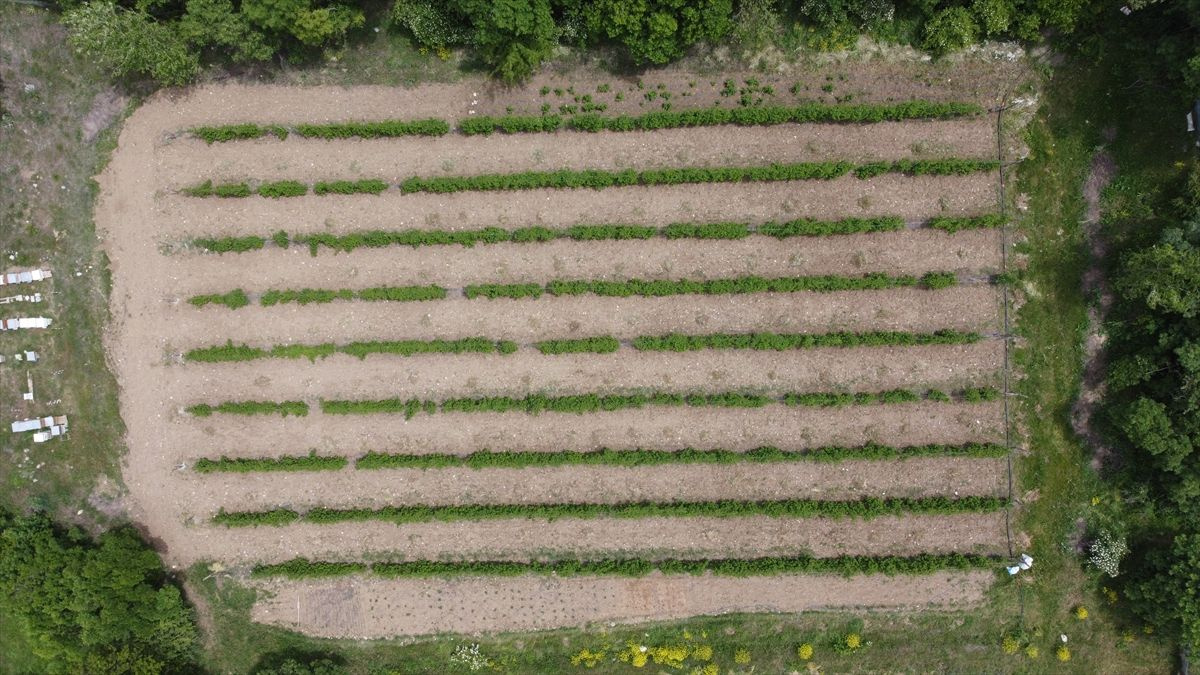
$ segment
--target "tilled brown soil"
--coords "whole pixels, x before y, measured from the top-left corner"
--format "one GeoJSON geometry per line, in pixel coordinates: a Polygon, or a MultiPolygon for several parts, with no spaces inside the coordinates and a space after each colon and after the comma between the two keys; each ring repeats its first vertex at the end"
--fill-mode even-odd
{"type": "Polygon", "coordinates": [[[742,578],[651,575],[640,579],[538,577],[401,580],[354,578],[327,581],[275,582],[259,584],[267,593],[254,607],[252,619],[320,636],[363,639],[447,633],[470,633],[503,630],[519,631],[575,626],[592,622],[629,622],[672,619],[735,612],[799,612],[824,609],[869,607],[917,610],[964,606],[981,602],[995,575],[989,571],[943,572],[923,576],[855,577],[788,575],[742,578]]]}
{"type": "Polygon", "coordinates": [[[560,169],[634,169],[686,166],[746,166],[814,161],[862,161],[950,157],[992,159],[996,152],[995,125],[990,116],[963,120],[881,123],[873,125],[782,125],[770,127],[723,127],[715,129],[667,129],[650,132],[603,132],[596,134],[569,132],[482,136],[450,135],[444,138],[354,139],[341,142],[298,138],[282,142],[272,137],[253,141],[207,145],[198,139],[178,140],[159,152],[159,171],[171,181],[161,184],[179,189],[206,180],[224,181],[293,179],[308,182],[336,179],[379,178],[395,184],[409,176],[462,175],[560,169]],[[601,154],[593,150],[598,144],[605,148],[601,154]]]}
{"type": "MultiPolygon", "coordinates": [[[[452,119],[503,110],[502,95],[471,82],[417,90],[200,87],[174,98],[159,94],[129,119],[102,183],[96,218],[114,273],[109,358],[119,377],[129,453],[124,469],[133,519],[149,532],[173,566],[208,560],[248,564],[300,555],[347,558],[369,553],[465,557],[672,551],[679,555],[999,551],[1004,519],[996,514],[828,522],[821,519],[510,520],[475,523],[305,525],[229,532],[206,523],[218,509],[442,503],[536,502],[1004,494],[1007,484],[1001,460],[913,458],[904,461],[660,466],[199,475],[189,465],[204,455],[274,456],[315,450],[352,457],[367,451],[468,453],[484,448],[547,452],[615,447],[679,448],[995,442],[1002,438],[1002,404],[928,403],[819,409],[772,405],[759,409],[659,407],[592,414],[460,414],[278,417],[188,416],[183,407],[198,401],[453,396],[668,388],[681,391],[951,388],[992,382],[1002,364],[997,340],[966,346],[758,352],[542,356],[527,349],[536,340],[610,334],[625,340],[650,333],[997,330],[999,293],[985,285],[926,290],[626,298],[576,297],[407,303],[338,302],[326,305],[196,309],[183,301],[193,293],[278,288],[539,281],[561,278],[704,278],[949,270],[973,277],[996,271],[996,233],[913,230],[888,234],[789,240],[600,242],[367,250],[312,258],[302,248],[223,256],[169,253],[190,237],[385,229],[624,223],[899,216],[909,220],[993,212],[997,176],[844,178],[818,181],[475,193],[207,200],[178,195],[175,188],[197,179],[477,173],[528,168],[658,166],[956,155],[986,157],[995,139],[986,119],[868,126],[727,127],[664,132],[334,142],[271,140],[207,147],[178,133],[193,124],[256,121],[289,123],[433,116],[452,119]],[[232,342],[255,344],[476,337],[518,340],[526,349],[510,356],[332,358],[315,363],[279,360],[206,366],[179,363],[181,349],[232,342]]],[[[358,579],[326,584],[270,584],[275,597],[258,605],[257,619],[279,623],[282,609],[300,603],[299,627],[327,635],[412,635],[449,630],[505,630],[752,610],[793,611],[815,607],[977,602],[992,575],[947,573],[927,577],[838,579],[798,576],[727,579],[651,577],[643,580],[535,578],[386,582],[358,579]],[[324,597],[325,614],[304,614],[312,599],[324,597]],[[360,601],[353,588],[378,590],[360,601]]],[[[930,82],[912,95],[943,101],[976,89],[930,82]]]]}
{"type": "Polygon", "coordinates": [[[558,279],[713,279],[752,275],[775,277],[814,275],[860,275],[871,273],[918,276],[929,271],[998,271],[1000,264],[999,234],[989,229],[947,235],[937,230],[921,229],[883,233],[781,240],[760,235],[733,241],[652,239],[641,241],[609,241],[583,242],[560,240],[545,243],[480,245],[468,249],[460,246],[361,248],[349,253],[331,253],[326,249],[313,258],[306,247],[270,248],[243,254],[201,254],[179,257],[165,288],[182,298],[201,293],[227,292],[233,278],[247,291],[274,288],[360,288],[385,285],[432,284],[453,288],[479,283],[543,283],[558,279]],[[257,270],[251,278],[244,275],[247,269],[257,270]]]}
{"type": "Polygon", "coordinates": [[[425,226],[454,229],[468,229],[492,226],[516,227],[530,225],[564,226],[577,224],[624,223],[663,225],[675,222],[745,221],[750,222],[784,221],[798,218],[835,219],[847,217],[897,216],[914,221],[938,215],[972,215],[995,211],[997,182],[994,171],[962,176],[905,176],[888,173],[865,181],[851,175],[831,180],[790,181],[769,183],[724,183],[615,187],[603,189],[539,189],[504,192],[417,193],[401,194],[396,188],[378,195],[314,195],[275,199],[255,196],[229,199],[187,197],[162,188],[153,217],[157,225],[151,232],[161,241],[172,243],[194,237],[269,234],[279,230],[344,233],[367,229],[401,229],[425,226]]]}
{"type": "Polygon", "coordinates": [[[343,559],[347,541],[360,542],[356,549],[373,558],[430,560],[469,559],[528,561],[535,557],[645,557],[704,558],[776,556],[911,555],[934,553],[1000,554],[1004,549],[1005,515],[1000,513],[889,517],[861,520],[816,518],[799,519],[758,516],[727,518],[558,519],[549,521],[517,519],[470,522],[398,524],[359,522],[326,525],[305,523],[279,527],[237,528],[198,524],[190,528],[184,548],[174,553],[184,558],[205,559],[215,545],[225,560],[235,563],[280,562],[299,556],[331,560],[343,559]]]}
{"type": "Polygon", "coordinates": [[[997,383],[996,372],[1002,367],[1003,343],[996,339],[974,344],[850,349],[833,348],[780,352],[721,350],[679,353],[639,352],[628,347],[610,355],[580,354],[544,355],[531,348],[509,355],[466,355],[373,356],[363,359],[341,354],[318,361],[265,359],[248,363],[190,364],[169,370],[165,390],[170,397],[183,401],[253,400],[266,398],[294,400],[313,399],[313,382],[324,382],[320,395],[329,399],[444,398],[491,396],[559,395],[643,389],[682,392],[750,391],[773,394],[813,391],[877,391],[904,388],[914,383],[949,391],[997,383]]]}

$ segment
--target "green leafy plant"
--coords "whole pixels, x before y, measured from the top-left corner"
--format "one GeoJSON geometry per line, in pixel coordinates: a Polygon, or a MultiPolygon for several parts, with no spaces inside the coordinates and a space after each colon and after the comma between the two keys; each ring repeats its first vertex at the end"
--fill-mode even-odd
{"type": "Polygon", "coordinates": [[[309,405],[302,401],[285,401],[281,402],[259,401],[243,401],[239,402],[227,401],[214,406],[207,404],[198,404],[187,407],[186,412],[198,417],[208,417],[216,413],[252,416],[257,415],[278,414],[285,417],[290,415],[302,417],[307,415],[309,411],[309,405]]]}
{"type": "Polygon", "coordinates": [[[245,473],[301,471],[334,471],[344,469],[350,461],[345,457],[319,456],[314,451],[304,456],[284,456],[268,458],[231,458],[223,456],[216,460],[202,458],[196,461],[193,468],[200,473],[245,473]]]}
{"type": "Polygon", "coordinates": [[[203,307],[210,304],[218,304],[223,305],[231,309],[236,309],[249,305],[249,300],[244,291],[240,289],[236,289],[223,294],[207,294],[194,296],[188,299],[189,303],[197,307],[203,307]]]}
{"type": "Polygon", "coordinates": [[[546,354],[584,353],[613,353],[619,349],[619,343],[617,339],[611,336],[599,336],[579,339],[552,340],[539,342],[536,346],[541,353],[546,354]]]}

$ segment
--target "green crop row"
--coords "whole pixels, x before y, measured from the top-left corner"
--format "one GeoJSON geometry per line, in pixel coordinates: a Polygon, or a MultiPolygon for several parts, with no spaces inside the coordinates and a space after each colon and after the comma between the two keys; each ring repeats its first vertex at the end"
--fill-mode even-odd
{"type": "Polygon", "coordinates": [[[281,402],[259,401],[248,401],[236,402],[228,401],[215,406],[204,404],[191,405],[185,409],[188,413],[198,417],[208,417],[215,413],[246,415],[279,414],[285,417],[289,415],[300,416],[306,416],[309,411],[308,404],[302,401],[287,401],[281,402]]]}
{"type": "Polygon", "coordinates": [[[859,179],[866,179],[887,173],[898,173],[915,176],[920,175],[963,175],[985,171],[991,171],[999,168],[999,162],[995,160],[976,160],[950,158],[931,160],[913,160],[909,159],[869,163],[857,166],[853,171],[859,179]]]}
{"type": "Polygon", "coordinates": [[[277,345],[267,349],[234,344],[230,341],[226,345],[193,349],[184,354],[185,360],[204,363],[248,361],[265,358],[306,358],[313,360],[326,357],[336,353],[345,353],[361,359],[373,354],[388,354],[405,356],[430,353],[493,353],[510,354],[516,351],[518,345],[509,341],[495,341],[482,338],[467,338],[455,340],[409,340],[352,342],[342,345],[327,343],[312,345],[277,345]]]}
{"type": "Polygon", "coordinates": [[[887,516],[910,515],[936,515],[991,512],[1005,508],[1006,499],[998,497],[972,496],[956,498],[938,496],[923,498],[884,498],[866,497],[856,500],[819,500],[805,499],[754,501],[721,500],[717,501],[639,502],[607,504],[586,503],[420,505],[348,509],[314,508],[303,513],[285,509],[249,512],[218,512],[212,522],[233,527],[264,525],[278,526],[299,520],[319,524],[366,521],[385,521],[397,524],[437,521],[445,522],[516,518],[543,519],[573,518],[578,519],[607,518],[694,517],[724,518],[758,516],[777,518],[851,518],[864,520],[887,516]]]}
{"type": "Polygon", "coordinates": [[[611,336],[599,336],[579,339],[550,340],[537,343],[538,350],[544,354],[589,353],[611,353],[619,350],[619,341],[611,336]]]}
{"type": "Polygon", "coordinates": [[[275,458],[231,458],[224,456],[217,460],[202,458],[196,461],[194,468],[198,473],[236,473],[298,471],[333,471],[345,468],[349,462],[347,458],[334,456],[317,456],[315,451],[305,456],[283,456],[275,458]]]}
{"type": "Polygon", "coordinates": [[[266,241],[263,237],[253,236],[239,236],[237,237],[209,238],[194,239],[192,243],[210,252],[214,252],[219,254],[228,252],[239,253],[262,249],[266,241]]]}
{"type": "Polygon", "coordinates": [[[313,303],[327,303],[336,300],[393,301],[423,301],[444,299],[448,293],[443,287],[431,286],[376,287],[356,291],[349,289],[334,289],[268,290],[260,297],[260,303],[264,306],[272,306],[278,304],[297,303],[302,305],[313,303]]]}
{"type": "MultiPolygon", "coordinates": [[[[329,124],[302,124],[295,127],[295,134],[308,138],[339,139],[353,137],[367,138],[407,136],[412,135],[440,136],[449,132],[450,127],[445,121],[437,119],[427,119],[412,121],[396,121],[335,123],[329,124]]],[[[190,133],[209,143],[253,139],[272,134],[284,140],[289,136],[288,127],[280,125],[261,125],[248,123],[217,126],[205,126],[192,128],[190,133]]]]}
{"type": "Polygon", "coordinates": [[[334,194],[379,194],[387,189],[388,184],[382,180],[372,179],[364,179],[353,181],[346,180],[334,181],[320,181],[315,183],[313,187],[313,193],[317,195],[334,194]]]}
{"type": "Polygon", "coordinates": [[[430,119],[407,121],[392,120],[375,122],[359,122],[316,124],[303,124],[295,126],[295,132],[302,137],[310,138],[337,139],[354,137],[367,138],[414,136],[442,136],[450,131],[449,124],[442,119],[430,119]]]}
{"type": "Polygon", "coordinates": [[[302,196],[308,194],[308,185],[292,180],[283,180],[274,182],[264,183],[258,186],[256,192],[261,196],[269,198],[276,198],[302,196]]]}
{"type": "Polygon", "coordinates": [[[855,166],[847,162],[822,162],[817,163],[781,164],[762,167],[746,167],[684,168],[639,170],[629,169],[617,171],[595,170],[579,170],[533,171],[504,174],[485,174],[469,176],[413,177],[405,180],[399,185],[403,193],[427,192],[436,193],[449,193],[465,191],[488,191],[548,188],[582,188],[601,189],[606,187],[640,185],[665,185],[699,183],[760,181],[827,180],[847,175],[855,166]]]}
{"type": "Polygon", "coordinates": [[[688,448],[677,450],[640,449],[546,452],[496,451],[479,451],[466,455],[444,454],[394,454],[370,452],[356,461],[355,468],[361,470],[392,469],[468,468],[475,469],[589,465],[630,467],[678,464],[700,464],[767,463],[801,461],[889,460],[916,457],[955,457],[994,458],[1006,456],[1006,447],[992,444],[940,445],[935,444],[903,447],[868,444],[854,447],[832,446],[800,450],[784,450],[774,447],[761,447],[745,451],[688,448]]]}
{"type": "Polygon", "coordinates": [[[591,114],[577,115],[565,121],[559,116],[522,116],[480,117],[462,121],[459,126],[463,134],[489,134],[494,132],[515,133],[556,131],[564,126],[573,130],[595,132],[604,130],[613,131],[649,130],[669,128],[699,127],[731,124],[744,126],[823,122],[862,123],[916,119],[949,118],[978,115],[983,111],[979,106],[967,103],[939,103],[920,100],[894,104],[831,105],[815,103],[796,106],[770,106],[730,109],[713,108],[685,111],[654,112],[638,116],[624,116],[608,117],[591,114]]]}
{"type": "MultiPolygon", "coordinates": [[[[952,396],[946,392],[938,390],[930,390],[920,393],[902,389],[881,392],[839,393],[832,392],[790,393],[784,396],[783,403],[790,406],[837,407],[852,405],[891,404],[917,402],[923,400],[942,402],[952,401],[952,396]]],[[[974,403],[994,400],[1000,397],[1000,391],[991,387],[965,389],[957,394],[962,401],[974,403]]]]}
{"type": "Polygon", "coordinates": [[[952,234],[961,230],[971,229],[998,228],[1003,226],[1008,220],[1002,215],[998,214],[989,214],[984,216],[955,218],[949,217],[939,217],[929,220],[929,227],[947,232],[952,234]]]}
{"type": "Polygon", "coordinates": [[[224,305],[231,309],[237,309],[248,305],[249,301],[245,293],[240,288],[223,294],[206,294],[194,296],[189,298],[188,302],[197,307],[203,307],[209,304],[217,304],[224,305]]]}
{"type": "Polygon", "coordinates": [[[751,233],[751,228],[749,224],[736,222],[721,222],[717,223],[677,223],[669,225],[663,229],[662,234],[669,239],[682,239],[686,238],[701,239],[713,239],[734,240],[748,237],[751,233]]]}
{"type": "Polygon", "coordinates": [[[803,450],[783,450],[772,447],[762,447],[744,451],[713,449],[654,450],[648,449],[545,452],[481,451],[467,455],[437,454],[405,455],[401,454],[369,453],[356,461],[356,469],[423,468],[467,467],[471,469],[582,465],[637,466],[675,464],[722,464],[743,462],[764,463],[796,461],[880,460],[922,456],[967,457],[991,458],[1004,456],[1008,450],[1002,446],[989,444],[969,444],[961,446],[933,445],[897,447],[868,444],[855,447],[830,446],[803,450]]]}
{"type": "MultiPolygon", "coordinates": [[[[567,560],[521,562],[499,561],[417,561],[372,563],[369,569],[373,574],[388,578],[428,578],[433,577],[551,575],[559,577],[594,576],[643,577],[653,573],[742,577],[787,574],[833,574],[847,576],[872,574],[899,575],[929,574],[946,570],[989,569],[999,564],[995,558],[971,554],[920,554],[915,556],[845,556],[817,558],[811,556],[709,559],[668,559],[656,560],[634,559],[567,560]]],[[[366,563],[317,561],[298,558],[282,563],[257,565],[252,571],[251,577],[282,577],[297,579],[354,574],[368,571],[366,563]]]]}
{"type": "Polygon", "coordinates": [[[506,298],[514,299],[523,298],[537,298],[541,296],[544,290],[541,285],[533,283],[523,283],[519,284],[479,284],[469,285],[464,288],[464,294],[467,299],[485,298],[489,299],[506,298]]]}
{"type": "MultiPolygon", "coordinates": [[[[231,198],[249,197],[255,194],[269,198],[297,197],[309,194],[309,185],[293,180],[285,180],[261,183],[255,188],[244,182],[223,184],[214,186],[210,179],[200,184],[183,189],[183,193],[195,197],[207,197],[211,196],[231,198]]],[[[363,180],[317,181],[312,188],[312,192],[317,195],[334,194],[378,194],[388,189],[388,184],[384,181],[376,179],[361,179],[363,180]]]]}
{"type": "MultiPolygon", "coordinates": [[[[611,297],[628,297],[633,296],[656,297],[686,294],[718,295],[769,292],[826,292],[856,290],[875,290],[918,285],[918,279],[911,276],[895,276],[875,273],[857,277],[831,275],[773,278],[752,276],[698,281],[694,280],[641,280],[635,279],[624,281],[552,281],[546,285],[546,291],[554,296],[592,294],[611,297]]],[[[946,274],[953,280],[953,273],[929,273],[919,281],[923,284],[928,278],[942,284],[946,274]]]]}
{"type": "Polygon", "coordinates": [[[254,192],[247,183],[242,182],[236,183],[227,183],[214,186],[210,179],[202,183],[185,189],[181,192],[187,195],[195,197],[208,197],[213,196],[227,198],[238,198],[251,196],[254,192]]]}
{"type": "Polygon", "coordinates": [[[190,130],[192,134],[208,143],[255,139],[270,134],[275,135],[282,140],[287,138],[288,132],[284,126],[275,125],[238,124],[231,125],[195,127],[190,130]]]}
{"type": "Polygon", "coordinates": [[[826,236],[859,233],[870,233],[901,230],[905,228],[905,220],[898,217],[878,217],[874,218],[850,218],[834,221],[828,221],[801,219],[779,223],[770,222],[757,227],[757,233],[775,237],[780,239],[799,236],[826,236]]]}
{"type": "MultiPolygon", "coordinates": [[[[407,419],[421,412],[432,414],[440,411],[444,413],[520,412],[535,415],[545,412],[573,413],[577,414],[642,408],[648,406],[700,406],[757,408],[776,402],[794,406],[832,407],[857,405],[906,403],[924,400],[951,401],[950,394],[935,389],[920,393],[899,389],[881,392],[841,393],[831,392],[789,393],[781,398],[767,395],[738,392],[727,392],[716,394],[677,394],[661,392],[630,394],[587,394],[556,396],[532,394],[519,398],[504,396],[448,399],[441,401],[415,399],[347,400],[322,400],[321,407],[326,414],[404,413],[407,419]]],[[[993,401],[1000,393],[993,388],[979,388],[962,391],[958,397],[967,402],[993,401]]]]}
{"type": "Polygon", "coordinates": [[[932,333],[917,333],[893,331],[839,332],[819,334],[791,334],[769,333],[690,335],[671,334],[660,336],[643,336],[633,339],[633,348],[645,351],[667,351],[678,352],[714,349],[790,350],[827,347],[904,346],[975,343],[982,339],[979,333],[942,330],[932,333]]]}

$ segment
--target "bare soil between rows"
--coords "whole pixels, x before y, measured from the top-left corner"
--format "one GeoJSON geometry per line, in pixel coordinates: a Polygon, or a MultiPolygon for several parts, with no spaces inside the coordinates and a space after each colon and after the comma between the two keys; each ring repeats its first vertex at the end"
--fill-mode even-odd
{"type": "Polygon", "coordinates": [[[851,577],[789,575],[743,578],[652,575],[641,579],[523,577],[496,579],[470,578],[450,580],[385,580],[360,577],[330,581],[274,582],[257,585],[268,593],[253,608],[253,620],[325,637],[366,639],[451,633],[533,630],[578,626],[593,622],[630,622],[672,619],[737,612],[800,612],[827,609],[879,608],[908,609],[964,608],[981,602],[994,577],[991,571],[937,573],[923,576],[887,576],[851,577]]]}

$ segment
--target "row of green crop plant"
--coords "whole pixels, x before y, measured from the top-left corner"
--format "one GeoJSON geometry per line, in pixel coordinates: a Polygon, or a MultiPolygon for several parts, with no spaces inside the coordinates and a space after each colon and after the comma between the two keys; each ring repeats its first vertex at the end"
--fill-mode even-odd
{"type": "MultiPolygon", "coordinates": [[[[661,392],[625,394],[586,394],[555,396],[532,394],[522,397],[501,396],[453,398],[440,401],[402,398],[367,400],[323,399],[320,403],[322,413],[336,415],[352,415],[385,413],[404,414],[407,420],[420,413],[492,413],[521,412],[532,415],[548,412],[581,414],[658,406],[757,408],[780,402],[790,406],[831,407],[858,405],[913,403],[922,401],[949,402],[955,400],[972,403],[996,400],[1000,395],[996,388],[982,387],[963,390],[954,394],[934,389],[918,392],[901,389],[878,392],[843,393],[831,392],[791,393],[780,396],[743,392],[726,392],[711,394],[684,394],[661,392]]],[[[307,414],[308,405],[300,402],[226,402],[215,406],[204,404],[191,406],[188,411],[199,416],[208,416],[215,412],[235,414],[275,413],[300,415],[307,414]]]]}
{"type": "Polygon", "coordinates": [[[954,345],[975,343],[983,339],[979,333],[950,330],[941,330],[931,333],[920,333],[893,331],[839,332],[815,334],[807,333],[771,333],[691,335],[673,334],[658,336],[642,336],[634,339],[632,345],[636,350],[681,352],[714,349],[788,350],[831,347],[848,348],[888,346],[954,345]]]}
{"type": "MultiPolygon", "coordinates": [[[[602,188],[639,185],[651,186],[710,183],[768,182],[810,180],[831,180],[852,173],[862,180],[890,172],[911,175],[953,176],[998,169],[997,161],[948,158],[925,160],[902,160],[891,162],[874,162],[857,166],[849,162],[823,162],[784,164],[754,167],[694,167],[638,170],[560,170],[462,176],[411,177],[398,184],[402,193],[451,193],[467,191],[505,191],[535,189],[602,188]]],[[[272,198],[304,196],[310,193],[309,185],[292,180],[266,182],[253,187],[247,182],[215,184],[208,180],[182,190],[187,196],[236,198],[256,195],[272,198]]],[[[311,194],[380,194],[390,186],[387,182],[377,179],[320,181],[312,185],[311,194]]]]}
{"type": "Polygon", "coordinates": [[[309,411],[309,405],[302,401],[285,401],[281,402],[261,401],[228,401],[216,405],[198,404],[187,407],[186,411],[190,414],[199,417],[208,417],[216,413],[251,416],[256,415],[269,415],[278,414],[286,417],[290,415],[302,417],[307,415],[309,411]]]}
{"type": "Polygon", "coordinates": [[[994,569],[999,563],[997,558],[972,554],[922,554],[913,556],[845,556],[818,558],[809,556],[705,559],[640,559],[562,560],[521,562],[503,561],[419,561],[363,563],[359,562],[316,561],[300,558],[281,563],[257,565],[250,575],[256,578],[283,577],[293,579],[332,577],[370,572],[384,578],[438,578],[476,576],[552,575],[558,577],[595,576],[642,577],[657,572],[670,575],[706,575],[744,577],[786,574],[820,574],[848,576],[877,574],[892,575],[918,575],[950,570],[994,569]]]}
{"type": "Polygon", "coordinates": [[[979,115],[983,110],[975,104],[949,102],[911,101],[891,104],[845,104],[833,105],[814,103],[792,106],[767,106],[732,109],[711,108],[682,111],[653,112],[637,116],[604,116],[583,113],[565,120],[557,115],[478,117],[463,121],[459,128],[464,134],[517,133],[554,131],[562,128],[588,132],[649,130],[727,125],[760,126],[790,123],[869,123],[921,119],[946,119],[979,115]]]}
{"type": "Polygon", "coordinates": [[[320,524],[366,521],[384,521],[397,524],[439,521],[446,522],[497,519],[560,519],[683,517],[726,518],[760,516],[776,518],[849,518],[865,520],[887,516],[916,515],[938,515],[993,512],[1005,508],[1006,498],[983,496],[950,497],[935,496],[919,498],[887,498],[865,497],[855,500],[824,500],[802,499],[758,501],[740,501],[736,500],[598,503],[412,505],[345,509],[318,507],[302,512],[282,508],[261,511],[219,512],[212,519],[214,523],[234,527],[265,525],[276,526],[298,521],[320,524]]]}
{"type": "MultiPolygon", "coordinates": [[[[460,132],[467,135],[491,134],[497,131],[510,134],[558,131],[562,128],[584,131],[621,131],[710,126],[729,124],[747,126],[792,123],[859,123],[927,119],[946,119],[979,115],[983,110],[977,105],[969,103],[914,100],[900,103],[870,104],[831,104],[811,103],[794,106],[771,106],[731,109],[707,109],[655,112],[643,115],[606,117],[592,114],[584,114],[565,119],[557,115],[525,116],[479,116],[460,120],[458,127],[460,132]]],[[[306,138],[339,139],[353,137],[366,138],[444,135],[450,131],[450,125],[440,118],[408,121],[394,120],[297,125],[289,130],[306,138]]],[[[271,134],[282,140],[288,137],[289,127],[282,125],[243,124],[193,127],[189,132],[208,143],[255,139],[271,134]]]]}
{"type": "Polygon", "coordinates": [[[240,362],[268,358],[308,358],[311,362],[340,352],[362,359],[370,355],[384,354],[406,356],[435,353],[440,354],[486,353],[510,354],[518,350],[516,343],[509,341],[496,341],[478,337],[453,340],[429,340],[358,341],[344,344],[324,343],[312,345],[298,344],[276,345],[268,349],[234,344],[230,341],[224,345],[192,349],[183,354],[186,361],[203,363],[240,362]]]}
{"type": "Polygon", "coordinates": [[[450,131],[450,125],[439,118],[409,121],[391,120],[371,122],[354,122],[319,124],[301,124],[290,128],[283,125],[260,125],[251,123],[227,125],[194,127],[189,132],[208,143],[255,139],[271,134],[283,141],[291,132],[301,137],[328,139],[397,137],[408,136],[442,136],[450,131]]]}
{"type": "Polygon", "coordinates": [[[593,189],[634,185],[651,186],[708,183],[797,181],[802,180],[830,180],[854,172],[859,178],[866,179],[888,171],[910,175],[960,175],[998,169],[998,161],[948,158],[932,160],[905,160],[887,163],[869,163],[859,167],[849,162],[822,162],[783,164],[755,167],[696,167],[640,170],[630,169],[616,171],[598,170],[578,170],[532,171],[503,174],[487,174],[468,176],[413,177],[400,182],[401,193],[451,193],[465,191],[504,191],[534,189],[588,188],[593,189]]]}
{"type": "MultiPolygon", "coordinates": [[[[796,219],[791,221],[754,224],[746,222],[676,223],[661,228],[649,226],[616,224],[608,225],[579,225],[558,229],[536,226],[511,229],[492,227],[470,230],[437,230],[411,229],[394,231],[376,230],[340,235],[325,233],[290,235],[282,230],[269,238],[282,248],[292,243],[307,246],[314,257],[324,247],[336,252],[351,252],[359,248],[382,248],[399,245],[412,247],[446,245],[474,246],[478,244],[533,243],[564,239],[579,241],[612,240],[647,240],[659,236],[674,239],[690,238],[738,240],[757,234],[783,239],[794,237],[828,236],[904,230],[907,224],[900,216],[833,220],[796,219]]],[[[255,251],[263,248],[268,238],[259,236],[231,236],[220,238],[197,238],[191,243],[206,251],[218,253],[255,251]]],[[[938,217],[928,221],[928,227],[952,233],[963,230],[1000,227],[1005,221],[997,214],[971,217],[938,217]]]]}
{"type": "MultiPolygon", "coordinates": [[[[706,280],[644,280],[634,279],[621,281],[585,280],[555,280],[544,285],[536,283],[502,284],[475,284],[466,286],[462,292],[467,299],[538,299],[545,293],[554,296],[596,295],[606,297],[661,297],[679,295],[716,295],[762,293],[860,291],[919,286],[931,290],[940,290],[957,284],[957,276],[951,272],[929,272],[920,277],[874,273],[861,276],[824,275],[797,277],[766,278],[754,276],[706,280]]],[[[446,299],[449,289],[431,285],[426,286],[375,287],[361,290],[335,289],[266,290],[259,299],[260,305],[329,303],[338,300],[388,301],[425,301],[446,299]]],[[[201,307],[211,304],[220,304],[234,310],[249,304],[248,296],[240,288],[227,293],[202,295],[189,298],[189,303],[201,307]]]]}
{"type": "MultiPolygon", "coordinates": [[[[797,462],[882,461],[921,457],[992,458],[1006,457],[1007,449],[1001,445],[977,443],[958,445],[933,444],[914,446],[887,446],[873,443],[860,446],[829,446],[798,450],[787,450],[766,446],[743,451],[687,448],[676,450],[652,449],[603,449],[584,451],[567,450],[555,452],[481,450],[465,455],[442,453],[407,454],[370,452],[354,461],[356,470],[466,468],[471,469],[579,466],[615,466],[626,467],[672,465],[797,462]]],[[[341,470],[349,460],[339,456],[319,456],[311,453],[305,456],[284,456],[276,458],[238,458],[200,459],[195,464],[196,470],[205,473],[224,472],[312,471],[341,470]]]]}
{"type": "MultiPolygon", "coordinates": [[[[293,180],[285,180],[260,183],[253,187],[247,182],[226,183],[214,185],[210,179],[200,184],[184,189],[182,193],[194,197],[208,197],[239,198],[257,195],[269,198],[297,197],[310,194],[310,185],[293,180]]],[[[319,181],[311,185],[311,193],[318,195],[337,194],[369,194],[378,195],[389,187],[385,181],[374,179],[353,180],[319,181]]]]}
{"type": "Polygon", "coordinates": [[[269,458],[231,458],[223,456],[216,460],[205,458],[198,459],[193,466],[198,473],[248,473],[271,472],[320,471],[333,471],[342,470],[350,464],[346,457],[317,455],[314,450],[307,455],[301,456],[285,456],[269,458]]]}

